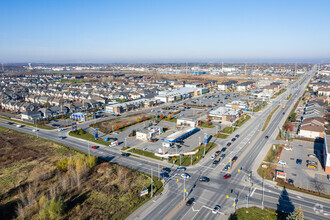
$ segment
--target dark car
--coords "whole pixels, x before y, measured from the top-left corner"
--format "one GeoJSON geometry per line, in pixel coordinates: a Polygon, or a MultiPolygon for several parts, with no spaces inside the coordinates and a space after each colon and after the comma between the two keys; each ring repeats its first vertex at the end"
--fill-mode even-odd
{"type": "Polygon", "coordinates": [[[302,159],[296,159],[296,164],[302,164],[302,159]]]}
{"type": "Polygon", "coordinates": [[[191,198],[187,201],[186,206],[188,206],[192,205],[195,200],[194,198],[191,198]]]}
{"type": "Polygon", "coordinates": [[[185,171],[186,169],[186,167],[178,167],[177,170],[180,171],[185,171]]]}
{"type": "Polygon", "coordinates": [[[233,163],[234,162],[236,161],[238,157],[236,156],[235,155],[232,159],[233,163]]]}
{"type": "Polygon", "coordinates": [[[228,148],[231,144],[231,142],[228,142],[227,144],[228,148]]]}
{"type": "Polygon", "coordinates": [[[130,155],[130,153],[122,153],[121,155],[125,157],[129,157],[130,155]]]}
{"type": "Polygon", "coordinates": [[[221,152],[225,152],[227,148],[225,147],[223,147],[221,151],[221,152]]]}
{"type": "Polygon", "coordinates": [[[199,181],[204,182],[208,182],[211,180],[207,177],[204,176],[200,178],[199,181]]]}
{"type": "Polygon", "coordinates": [[[293,185],[294,184],[294,180],[290,179],[288,181],[289,184],[293,185]]]}
{"type": "Polygon", "coordinates": [[[222,177],[225,179],[227,179],[231,177],[231,174],[226,174],[222,177]]]}
{"type": "Polygon", "coordinates": [[[265,136],[265,139],[268,139],[269,137],[270,136],[265,136]]]}
{"type": "Polygon", "coordinates": [[[235,137],[238,138],[239,136],[239,134],[236,134],[235,137]]]}
{"type": "Polygon", "coordinates": [[[218,160],[214,160],[212,164],[213,166],[214,164],[214,166],[218,164],[220,162],[218,160]]]}
{"type": "Polygon", "coordinates": [[[217,156],[222,152],[220,151],[216,151],[214,155],[217,156]]]}
{"type": "Polygon", "coordinates": [[[165,172],[160,174],[161,178],[163,178],[164,179],[169,177],[169,174],[165,172]]]}
{"type": "Polygon", "coordinates": [[[161,169],[163,170],[161,171],[164,171],[168,173],[172,172],[171,171],[171,169],[166,167],[165,167],[161,169]]]}
{"type": "Polygon", "coordinates": [[[233,143],[236,139],[237,138],[232,138],[231,140],[233,143]]]}

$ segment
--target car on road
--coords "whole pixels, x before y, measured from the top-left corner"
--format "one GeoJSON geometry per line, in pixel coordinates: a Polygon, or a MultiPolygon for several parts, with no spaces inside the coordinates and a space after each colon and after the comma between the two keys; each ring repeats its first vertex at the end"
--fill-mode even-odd
{"type": "Polygon", "coordinates": [[[214,155],[217,156],[222,152],[220,151],[216,151],[214,155]]]}
{"type": "Polygon", "coordinates": [[[286,165],[286,162],[282,160],[279,160],[278,163],[282,165],[286,165]]]}
{"type": "Polygon", "coordinates": [[[214,166],[215,166],[220,162],[218,160],[214,160],[212,164],[214,166]]]}
{"type": "Polygon", "coordinates": [[[17,124],[16,127],[21,128],[22,126],[23,125],[17,124]]]}
{"type": "Polygon", "coordinates": [[[194,198],[191,198],[187,201],[186,206],[191,206],[195,200],[194,198]]]}
{"type": "Polygon", "coordinates": [[[31,131],[35,132],[40,131],[38,129],[34,129],[31,131]]]}
{"type": "Polygon", "coordinates": [[[307,156],[309,157],[316,158],[316,155],[314,154],[308,154],[307,156]]]}
{"type": "Polygon", "coordinates": [[[237,134],[235,135],[236,139],[239,137],[239,134],[237,134]]]}
{"type": "Polygon", "coordinates": [[[60,139],[65,139],[67,137],[65,136],[59,136],[60,139]]]}
{"type": "Polygon", "coordinates": [[[186,169],[186,167],[178,167],[177,170],[180,171],[185,171],[186,169]]]}
{"type": "Polygon", "coordinates": [[[171,169],[166,167],[162,168],[162,171],[165,172],[170,173],[171,171],[171,169]]]}
{"type": "Polygon", "coordinates": [[[288,151],[292,151],[292,148],[290,147],[284,147],[283,149],[288,151]]]}
{"type": "Polygon", "coordinates": [[[213,155],[209,158],[212,160],[214,160],[216,157],[217,156],[213,155]]]}
{"type": "Polygon", "coordinates": [[[91,146],[91,148],[96,149],[100,148],[98,147],[100,146],[91,146]]]}
{"type": "Polygon", "coordinates": [[[169,174],[165,172],[160,174],[161,178],[163,178],[164,179],[169,177],[169,174]]]}
{"type": "Polygon", "coordinates": [[[265,136],[265,139],[268,139],[269,137],[270,136],[265,136]]]}
{"type": "Polygon", "coordinates": [[[208,182],[211,180],[207,177],[204,176],[200,178],[199,181],[204,182],[208,182]]]}
{"type": "Polygon", "coordinates": [[[233,163],[234,162],[239,158],[236,156],[234,156],[232,159],[233,163]]]}
{"type": "Polygon", "coordinates": [[[317,167],[317,165],[313,164],[307,164],[308,169],[309,168],[316,169],[317,167]]]}
{"type": "Polygon", "coordinates": [[[180,175],[182,176],[181,177],[185,179],[190,179],[191,177],[188,173],[184,173],[180,175]]]}
{"type": "Polygon", "coordinates": [[[228,148],[231,144],[231,142],[228,142],[227,144],[228,148]]]}
{"type": "Polygon", "coordinates": [[[221,208],[221,206],[217,205],[216,205],[212,211],[213,214],[217,214],[221,208]]]}
{"type": "Polygon", "coordinates": [[[302,159],[296,159],[296,164],[302,164],[302,159]]]}
{"type": "Polygon", "coordinates": [[[121,155],[125,157],[129,157],[130,155],[130,153],[122,153],[121,155]]]}
{"type": "Polygon", "coordinates": [[[236,141],[236,138],[232,138],[231,140],[232,142],[236,141]]]}
{"type": "Polygon", "coordinates": [[[226,174],[222,177],[225,179],[227,179],[231,177],[231,174],[226,174]]]}
{"type": "Polygon", "coordinates": [[[225,147],[224,146],[221,150],[221,152],[225,152],[227,148],[225,147]]]}

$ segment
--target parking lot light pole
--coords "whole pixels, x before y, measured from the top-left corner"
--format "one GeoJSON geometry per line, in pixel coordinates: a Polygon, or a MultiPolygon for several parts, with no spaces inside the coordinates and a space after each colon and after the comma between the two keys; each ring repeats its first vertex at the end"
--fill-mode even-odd
{"type": "Polygon", "coordinates": [[[125,138],[125,149],[127,146],[127,138],[125,138]]]}

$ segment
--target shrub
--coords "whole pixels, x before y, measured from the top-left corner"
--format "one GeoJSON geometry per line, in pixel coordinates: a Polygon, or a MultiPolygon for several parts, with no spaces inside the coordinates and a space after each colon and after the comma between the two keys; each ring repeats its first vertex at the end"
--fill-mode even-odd
{"type": "Polygon", "coordinates": [[[138,117],[137,116],[136,121],[137,123],[141,121],[142,120],[138,117]]]}
{"type": "Polygon", "coordinates": [[[39,218],[42,219],[57,219],[61,217],[64,211],[65,207],[65,205],[62,199],[61,198],[55,199],[57,198],[53,198],[52,200],[47,202],[45,206],[39,211],[39,218]]]}
{"type": "Polygon", "coordinates": [[[115,125],[115,130],[118,130],[119,128],[119,124],[117,122],[115,125]]]}
{"type": "Polygon", "coordinates": [[[61,160],[57,162],[56,168],[59,170],[64,172],[68,170],[68,168],[69,162],[67,158],[65,158],[61,159],[61,160]]]}
{"type": "Polygon", "coordinates": [[[171,114],[169,114],[167,118],[169,119],[167,120],[171,120],[171,114]]]}

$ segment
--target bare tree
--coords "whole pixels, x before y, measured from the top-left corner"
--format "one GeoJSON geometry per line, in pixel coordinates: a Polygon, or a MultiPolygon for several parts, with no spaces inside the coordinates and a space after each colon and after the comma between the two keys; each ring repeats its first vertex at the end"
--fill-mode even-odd
{"type": "Polygon", "coordinates": [[[315,191],[319,193],[319,195],[323,192],[324,188],[324,187],[323,183],[317,180],[317,179],[313,179],[311,180],[313,187],[314,185],[315,191]]]}

